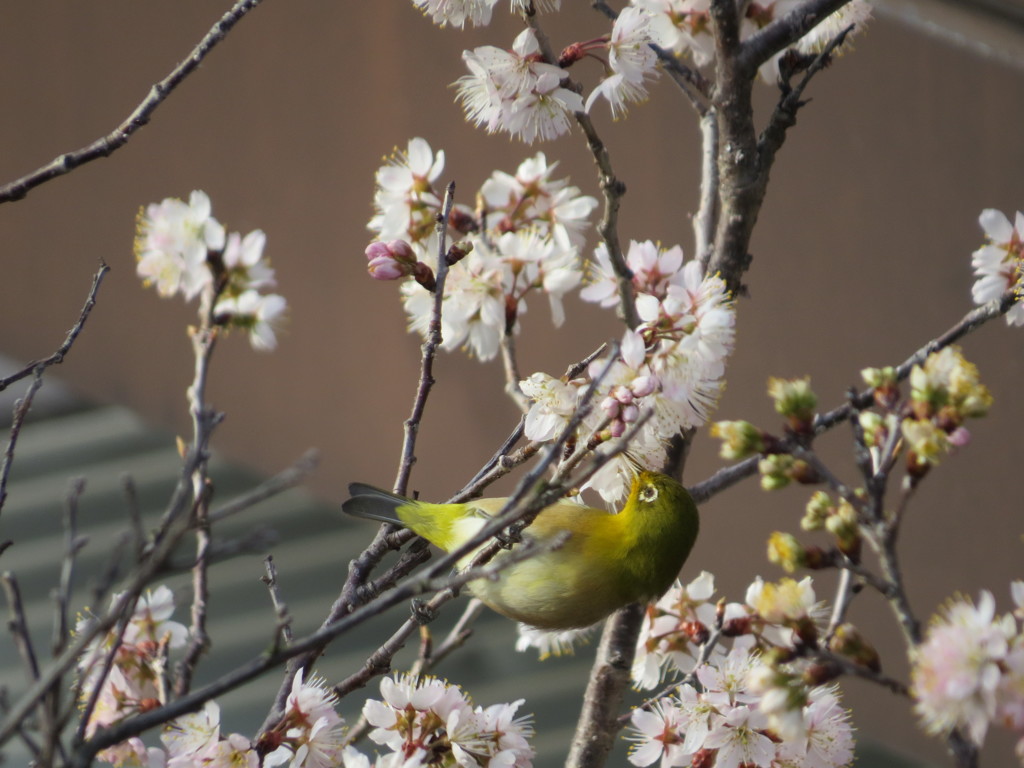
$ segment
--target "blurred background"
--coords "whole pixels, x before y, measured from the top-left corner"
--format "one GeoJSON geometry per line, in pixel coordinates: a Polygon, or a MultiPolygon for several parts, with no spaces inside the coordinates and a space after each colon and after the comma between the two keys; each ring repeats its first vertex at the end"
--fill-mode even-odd
{"type": "MultiPolygon", "coordinates": [[[[437,29],[406,2],[323,3],[265,0],[164,104],[125,148],[0,207],[0,353],[23,362],[51,354],[77,316],[100,258],[112,266],[88,325],[66,362],[48,373],[45,391],[64,385],[60,420],[28,425],[13,479],[32,484],[12,491],[0,533],[16,542],[0,564],[42,564],[61,551],[54,531],[71,475],[86,476],[82,527],[96,523],[91,549],[98,559],[125,515],[116,493],[120,472],[152,478],[146,502],[156,510],[176,470],[173,435],[189,433],[184,391],[192,375],[186,328],[195,309],[143,289],[133,270],[134,219],[141,205],[202,188],[212,197],[214,215],[232,232],[262,228],[290,316],[275,353],[257,354],[239,334],[218,346],[209,400],[228,416],[216,433],[218,499],[286,466],[312,446],[322,452],[320,467],[306,487],[233,524],[243,533],[258,524],[275,528],[283,589],[302,630],[313,629],[341,585],[348,557],[370,539],[373,528],[336,514],[349,480],[391,484],[419,368],[419,339],[407,333],[396,285],[371,281],[364,270],[374,171],[392,149],[419,135],[448,154],[445,174],[465,203],[494,168],[509,171],[540,150],[587,193],[598,195],[593,163],[579,134],[532,148],[466,125],[449,84],[463,74],[460,51],[486,43],[508,47],[520,27],[499,4],[493,25],[482,30],[437,29]]],[[[987,206],[1012,214],[1024,205],[1024,68],[1024,14],[1020,2],[887,2],[866,35],[810,85],[808,103],[778,158],[752,245],[749,293],[738,305],[738,342],[717,416],[778,427],[765,391],[768,376],[810,376],[823,406],[839,404],[863,367],[897,364],[970,310],[970,253],[983,242],[976,217],[987,206]]],[[[108,0],[102,3],[0,2],[0,181],[7,182],[112,130],[203,36],[229,3],[108,0]]],[[[973,335],[962,345],[996,398],[991,417],[971,425],[974,442],[926,479],[904,526],[901,550],[911,605],[924,619],[956,592],[993,591],[1001,610],[1009,605],[1009,582],[1023,573],[1020,467],[1024,335],[999,321],[973,335]]],[[[628,191],[621,211],[620,237],[692,248],[700,149],[693,111],[664,77],[624,121],[612,122],[601,104],[595,120],[628,191]]],[[[427,499],[445,498],[475,473],[517,422],[517,409],[503,396],[500,363],[482,365],[456,353],[443,355],[420,435],[411,487],[427,499]]],[[[469,687],[480,704],[526,697],[535,712],[544,766],[564,758],[572,702],[586,681],[590,650],[567,662],[510,657],[513,625],[492,616],[471,650],[453,658],[438,672],[469,687]]],[[[796,531],[810,490],[797,487],[767,495],[751,480],[704,504],[702,536],[683,576],[713,571],[721,594],[737,600],[754,576],[781,577],[764,555],[766,537],[774,530],[796,531]]],[[[613,316],[569,297],[567,324],[556,331],[539,305],[525,317],[519,345],[521,370],[556,374],[620,331],[613,316]]],[[[268,640],[273,621],[254,555],[222,568],[227,624],[214,638],[213,660],[227,663],[268,640]]],[[[853,680],[843,685],[860,734],[899,753],[942,764],[943,746],[920,733],[905,701],[853,680]]],[[[907,676],[898,630],[885,604],[867,593],[855,602],[852,618],[881,650],[887,673],[907,676]]],[[[607,24],[587,3],[568,2],[542,21],[556,47],[602,34],[607,24]]],[[[406,617],[403,608],[383,618],[360,642],[329,654],[322,672],[339,679],[373,640],[406,617]]],[[[704,479],[722,465],[715,444],[701,433],[685,472],[688,484],[704,479]]],[[[844,479],[855,481],[848,432],[839,428],[818,445],[844,479]]],[[[269,702],[251,691],[235,698],[257,714],[231,726],[251,733],[269,702]]],[[[41,607],[32,616],[44,628],[47,575],[32,580],[41,607]]],[[[993,736],[989,764],[1005,762],[1011,746],[993,736]]],[[[762,119],[773,104],[775,89],[762,85],[758,96],[762,119]]],[[[573,76],[593,85],[598,66],[582,62],[573,76]]],[[[7,636],[0,657],[14,659],[7,636]]],[[[829,577],[815,580],[825,597],[829,577]]]]}

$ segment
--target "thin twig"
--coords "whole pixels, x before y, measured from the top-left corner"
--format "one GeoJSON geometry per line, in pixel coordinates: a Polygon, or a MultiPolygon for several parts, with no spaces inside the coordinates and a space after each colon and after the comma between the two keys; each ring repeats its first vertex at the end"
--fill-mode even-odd
{"type": "Polygon", "coordinates": [[[758,141],[758,150],[762,162],[769,167],[774,163],[775,155],[784,143],[787,130],[795,125],[798,111],[805,103],[800,99],[812,78],[832,61],[832,54],[844,43],[846,38],[853,30],[855,26],[851,25],[835,36],[815,58],[807,68],[800,82],[791,89],[785,89],[758,141]]]}
{"type": "Polygon", "coordinates": [[[239,495],[211,511],[208,520],[213,524],[246,510],[265,500],[275,496],[298,485],[314,471],[319,461],[319,451],[309,450],[289,467],[268,478],[252,489],[239,495]]]}
{"type": "MultiPolygon", "coordinates": [[[[621,310],[625,321],[629,328],[636,328],[640,323],[635,304],[635,291],[632,281],[633,275],[626,262],[618,237],[618,214],[622,198],[626,192],[626,186],[616,175],[612,166],[609,153],[588,114],[584,112],[574,112],[574,118],[586,137],[588,147],[598,168],[598,179],[604,201],[604,211],[597,229],[606,247],[612,267],[617,279],[621,310]]],[[[552,64],[557,63],[557,57],[535,14],[527,14],[526,22],[533,31],[545,61],[552,64]]]]}
{"type": "Polygon", "coordinates": [[[134,480],[130,475],[124,474],[121,478],[121,483],[126,505],[130,527],[131,538],[133,556],[131,562],[138,562],[144,550],[146,538],[142,520],[141,508],[139,503],[138,490],[134,480]]]}
{"type": "Polygon", "coordinates": [[[46,165],[0,188],[0,203],[22,199],[32,189],[52,179],[65,174],[84,164],[96,159],[108,156],[125,144],[137,130],[148,123],[154,111],[181,82],[196,69],[214,47],[223,40],[230,29],[262,0],[239,0],[210,30],[188,56],[182,61],[162,80],[153,86],[146,97],[121,124],[109,133],[86,146],[74,151],[60,155],[46,165]]]}
{"type": "Polygon", "coordinates": [[[0,466],[0,512],[7,498],[7,486],[17,443],[23,425],[36,394],[42,385],[43,366],[38,366],[36,370],[35,376],[24,396],[16,400],[9,435],[9,439],[4,451],[3,460],[0,466]]]}
{"type": "MultiPolygon", "coordinates": [[[[206,629],[207,608],[209,597],[208,573],[211,530],[208,516],[213,487],[208,475],[208,452],[203,450],[191,474],[192,500],[191,520],[196,542],[196,552],[192,573],[192,600],[190,612],[189,642],[182,657],[176,665],[173,685],[175,697],[181,697],[189,691],[196,666],[211,642],[206,629]]],[[[226,283],[215,274],[215,278],[201,291],[199,308],[199,327],[190,330],[194,359],[194,378],[187,392],[193,435],[193,445],[197,447],[224,417],[207,404],[206,393],[213,353],[219,336],[219,331],[214,315],[217,302],[226,283]]]]}
{"type": "Polygon", "coordinates": [[[413,464],[416,460],[415,453],[416,438],[429,393],[434,383],[432,372],[435,355],[443,340],[441,318],[445,286],[448,270],[447,247],[446,242],[449,217],[454,203],[455,182],[449,182],[441,211],[437,217],[436,230],[438,237],[438,263],[433,303],[427,333],[422,346],[420,377],[411,415],[405,422],[401,460],[394,485],[395,493],[405,495],[413,464]]]}
{"type": "MultiPolygon", "coordinates": [[[[462,501],[473,497],[490,483],[484,484],[483,480],[491,475],[496,468],[504,469],[509,459],[509,455],[513,447],[523,437],[526,417],[522,417],[515,428],[473,478],[453,497],[450,501],[462,501]]],[[[497,477],[491,479],[492,483],[497,477]]]]}
{"type": "Polygon", "coordinates": [[[267,587],[275,612],[279,632],[277,636],[287,645],[291,644],[293,637],[291,626],[292,619],[288,611],[287,606],[281,598],[278,584],[276,567],[273,561],[273,557],[268,555],[264,560],[266,575],[260,579],[267,587]]]}
{"type": "Polygon", "coordinates": [[[622,198],[626,192],[626,185],[615,174],[607,148],[587,113],[573,113],[584,134],[598,170],[598,180],[604,203],[602,218],[597,229],[606,247],[610,262],[616,276],[620,306],[624,321],[629,328],[634,329],[641,323],[636,309],[633,276],[624,256],[618,234],[618,215],[622,198]]]}
{"type": "Polygon", "coordinates": [[[84,305],[77,320],[68,332],[65,339],[57,350],[47,358],[31,362],[21,370],[7,377],[0,380],[0,391],[4,390],[11,384],[35,372],[38,367],[42,366],[43,368],[62,363],[80,333],[95,304],[97,295],[104,276],[111,269],[101,260],[100,267],[93,278],[92,284],[84,305]]]}
{"type": "Polygon", "coordinates": [[[0,580],[7,600],[9,613],[8,629],[22,658],[23,665],[30,682],[39,679],[39,669],[38,660],[29,631],[19,586],[16,576],[9,572],[5,572],[0,576],[0,580]]]}
{"type": "MultiPolygon", "coordinates": [[[[0,579],[7,601],[10,615],[8,627],[17,648],[30,683],[39,679],[38,660],[29,630],[19,585],[15,576],[9,572],[4,572],[0,579]]],[[[53,751],[59,744],[59,734],[56,726],[57,720],[55,708],[59,706],[60,690],[50,690],[46,699],[41,702],[39,707],[40,757],[44,765],[51,764],[53,759],[53,751]]]]}
{"type": "Polygon", "coordinates": [[[417,665],[413,667],[412,674],[420,675],[433,669],[450,654],[462,647],[472,634],[472,626],[483,611],[485,606],[479,599],[473,598],[467,604],[462,615],[446,636],[441,644],[431,649],[428,656],[417,661],[417,665]]]}
{"type": "Polygon", "coordinates": [[[51,643],[51,652],[53,656],[60,655],[67,643],[69,632],[68,609],[73,587],[77,554],[87,541],[78,537],[77,530],[77,522],[78,502],[85,488],[84,477],[73,480],[65,502],[64,523],[64,552],[58,588],[55,595],[55,616],[53,624],[53,635],[51,643]]]}
{"type": "Polygon", "coordinates": [[[520,387],[521,375],[519,371],[516,355],[514,334],[512,328],[507,328],[501,337],[500,348],[501,356],[505,378],[505,392],[513,401],[522,413],[528,413],[530,406],[530,399],[525,396],[520,387]]]}

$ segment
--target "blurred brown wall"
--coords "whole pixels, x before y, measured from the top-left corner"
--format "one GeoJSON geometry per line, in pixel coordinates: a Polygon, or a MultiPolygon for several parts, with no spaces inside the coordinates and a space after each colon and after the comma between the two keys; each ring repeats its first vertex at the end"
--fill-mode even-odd
{"type": "MultiPolygon", "coordinates": [[[[324,455],[312,489],[338,502],[349,479],[390,483],[416,379],[419,341],[406,333],[394,286],[368,281],[363,258],[374,171],[383,155],[415,134],[448,151],[448,169],[464,202],[494,167],[512,171],[521,159],[541,149],[584,189],[597,193],[592,164],[579,135],[533,148],[486,135],[465,124],[447,86],[461,74],[460,50],[487,42],[507,46],[518,29],[499,6],[492,28],[464,33],[434,28],[405,2],[330,3],[265,0],[121,151],[0,207],[0,351],[25,360],[50,353],[76,316],[99,258],[113,266],[87,329],[56,375],[91,399],[128,404],[156,424],[187,431],[184,392],[191,373],[185,329],[193,310],[140,288],[131,252],[134,216],[140,205],[200,188],[211,194],[215,215],[231,230],[263,229],[291,315],[277,352],[257,355],[242,338],[228,338],[217,351],[210,400],[228,414],[216,437],[216,448],[263,471],[275,471],[313,445],[324,455]]],[[[719,416],[775,423],[764,393],[766,377],[810,374],[824,404],[838,404],[864,365],[895,364],[970,309],[970,252],[981,243],[976,218],[983,207],[1024,208],[1022,74],[878,20],[855,49],[812,83],[809,103],[780,156],[753,244],[750,297],[740,302],[738,343],[719,416]]],[[[227,2],[108,0],[102,3],[3,3],[0,27],[0,180],[8,181],[111,130],[201,37],[227,2]]],[[[1022,575],[1020,464],[1024,334],[993,323],[965,343],[996,398],[993,417],[975,425],[972,447],[951,459],[924,484],[905,527],[903,552],[910,597],[923,618],[954,592],[990,588],[1005,607],[1009,580],[1022,575]]],[[[629,192],[622,208],[621,236],[691,246],[699,149],[693,113],[665,81],[649,102],[615,124],[599,106],[596,121],[629,192]]],[[[421,434],[413,485],[426,497],[444,496],[474,472],[516,421],[514,408],[501,396],[499,365],[481,366],[455,354],[443,356],[421,434]]],[[[780,576],[764,559],[764,539],[773,529],[796,531],[807,492],[792,489],[767,497],[751,482],[706,504],[704,532],[688,570],[710,569],[734,599],[754,575],[780,576]]],[[[569,324],[556,334],[539,304],[524,319],[522,370],[557,373],[618,330],[610,317],[571,299],[569,324]]],[[[936,759],[942,749],[918,734],[905,704],[853,681],[846,687],[861,731],[936,759]]],[[[887,669],[903,675],[893,622],[874,595],[863,596],[854,615],[887,652],[887,669]]],[[[603,20],[579,2],[546,21],[556,46],[601,33],[603,20]]],[[[721,464],[710,441],[701,438],[687,471],[690,483],[705,477],[721,464]]],[[[821,443],[851,481],[847,433],[842,428],[821,443]]],[[[763,107],[771,106],[772,90],[762,87],[763,107]]]]}

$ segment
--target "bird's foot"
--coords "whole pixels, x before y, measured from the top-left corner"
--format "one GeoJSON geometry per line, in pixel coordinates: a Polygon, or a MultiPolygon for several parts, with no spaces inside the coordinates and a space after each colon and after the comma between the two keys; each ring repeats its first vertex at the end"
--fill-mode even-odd
{"type": "Polygon", "coordinates": [[[416,623],[422,626],[428,624],[436,618],[437,614],[437,610],[420,599],[411,599],[411,609],[412,617],[416,623]]]}

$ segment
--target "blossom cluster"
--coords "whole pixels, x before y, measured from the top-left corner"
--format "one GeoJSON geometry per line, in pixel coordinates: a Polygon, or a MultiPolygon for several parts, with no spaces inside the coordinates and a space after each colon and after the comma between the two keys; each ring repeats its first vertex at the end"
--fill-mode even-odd
{"type": "MultiPolygon", "coordinates": [[[[985,209],[978,220],[985,233],[986,242],[972,254],[972,262],[976,279],[972,289],[972,296],[976,304],[983,304],[991,300],[1000,298],[1007,290],[1016,290],[1019,299],[1024,291],[1024,214],[1018,211],[1012,223],[1004,213],[993,209],[985,209]]],[[[1024,325],[1024,301],[1018,300],[1005,315],[1008,325],[1024,325]]]]}
{"type": "MultiPolygon", "coordinates": [[[[516,38],[510,51],[489,45],[462,52],[469,73],[455,83],[468,120],[492,133],[502,131],[528,142],[552,139],[569,131],[572,113],[589,111],[598,97],[608,100],[614,118],[624,114],[627,102],[643,102],[647,97],[647,81],[657,75],[658,60],[654,45],[674,55],[688,55],[698,67],[712,62],[714,49],[710,20],[710,0],[634,0],[616,16],[609,34],[566,46],[556,61],[545,61],[533,29],[527,28],[516,38]],[[604,75],[584,102],[576,89],[568,87],[568,67],[587,57],[603,62],[604,75]]],[[[854,0],[816,26],[793,46],[793,50],[802,55],[818,54],[838,35],[849,28],[861,31],[872,13],[868,0],[854,0]]],[[[495,0],[413,0],[437,24],[463,27],[467,21],[479,26],[489,23],[495,0]]],[[[740,32],[745,39],[799,6],[799,0],[771,0],[746,4],[740,32]]],[[[779,76],[779,63],[786,51],[775,54],[760,70],[764,80],[774,82],[779,76]]],[[[523,3],[513,3],[513,10],[523,10],[523,3]]]]}
{"type": "MultiPolygon", "coordinates": [[[[431,17],[432,21],[440,26],[450,26],[464,28],[467,21],[474,26],[485,26],[490,23],[494,6],[500,0],[412,0],[414,5],[426,15],[431,17]]],[[[559,9],[561,0],[510,0],[511,12],[521,14],[526,12],[531,6],[537,10],[547,11],[559,9]]]]}
{"type": "MultiPolygon", "coordinates": [[[[139,598],[122,634],[111,631],[96,638],[83,653],[78,662],[80,699],[83,705],[94,700],[86,728],[86,736],[91,736],[97,729],[113,725],[130,716],[152,709],[165,703],[166,695],[163,684],[167,652],[184,646],[189,634],[186,626],[171,620],[174,609],[173,593],[164,585],[139,598]],[[112,662],[107,670],[107,660],[112,654],[112,662]]],[[[117,765],[134,761],[142,765],[150,764],[149,751],[140,739],[133,738],[98,753],[98,759],[117,765]]],[[[76,635],[87,631],[94,621],[91,617],[80,617],[76,629],[76,635]]],[[[123,594],[115,594],[111,602],[114,606],[123,599],[123,594]]]]}
{"type": "MultiPolygon", "coordinates": [[[[585,374],[569,382],[536,372],[519,385],[533,402],[525,421],[525,433],[531,440],[543,442],[555,439],[564,430],[592,382],[596,382],[595,407],[584,417],[575,442],[580,450],[602,444],[612,447],[643,414],[647,420],[631,439],[628,453],[607,463],[586,483],[609,502],[621,499],[628,490],[635,461],[644,466],[663,466],[669,441],[682,430],[701,425],[716,404],[722,388],[725,360],[734,345],[735,313],[724,282],[719,276],[702,276],[698,261],[685,262],[680,246],[663,249],[652,242],[631,242],[625,260],[631,272],[637,313],[641,322],[636,329],[626,330],[615,353],[592,361],[585,374]]],[[[581,298],[610,307],[618,304],[618,281],[604,244],[596,249],[590,283],[581,292],[581,298]]]]}
{"type": "Polygon", "coordinates": [[[947,347],[928,356],[923,365],[914,365],[910,375],[910,401],[908,407],[896,410],[898,403],[894,369],[864,369],[862,377],[875,391],[875,399],[884,412],[865,410],[859,417],[867,446],[876,455],[886,443],[891,432],[897,425],[906,443],[908,472],[917,476],[939,462],[953,448],[965,446],[971,440],[965,421],[986,415],[992,403],[991,393],[980,381],[977,368],[964,358],[958,347],[947,347]]]}
{"type": "MultiPolygon", "coordinates": [[[[528,740],[534,735],[529,716],[516,717],[523,700],[486,707],[474,706],[461,689],[435,678],[401,675],[382,679],[380,688],[383,700],[368,699],[362,713],[372,729],[368,735],[371,740],[392,752],[378,759],[375,766],[415,768],[422,765],[455,766],[469,768],[506,766],[510,768],[530,768],[534,751],[528,740]]],[[[344,768],[369,768],[370,759],[350,747],[344,755],[344,768]]]]}
{"type": "Polygon", "coordinates": [[[648,610],[639,636],[633,671],[634,684],[643,689],[653,689],[667,676],[684,678],[671,692],[632,712],[634,748],[629,762],[641,767],[659,762],[661,767],[698,765],[735,766],[838,768],[852,763],[853,737],[848,712],[841,706],[836,687],[821,683],[822,676],[808,662],[801,667],[792,659],[800,647],[816,647],[819,608],[810,579],[768,582],[758,579],[748,588],[745,603],[714,602],[714,577],[705,571],[687,585],[677,585],[648,610]],[[712,646],[709,642],[714,628],[719,634],[712,646]],[[732,639],[728,650],[721,638],[732,639]]]}
{"type": "MultiPolygon", "coordinates": [[[[324,768],[338,764],[342,757],[342,720],[334,710],[336,698],[320,679],[304,681],[301,673],[295,679],[280,723],[256,744],[240,733],[221,733],[219,705],[209,700],[201,711],[172,720],[161,735],[161,746],[149,746],[135,736],[100,752],[97,759],[118,766],[143,766],[149,768],[176,768],[232,766],[250,767],[287,765],[291,768],[324,768]]],[[[100,728],[111,726],[129,717],[167,704],[168,653],[184,646],[190,636],[187,627],[171,619],[175,608],[172,590],[163,585],[139,598],[120,638],[113,630],[95,640],[79,659],[80,699],[84,707],[94,700],[85,731],[90,737],[100,728]]],[[[81,618],[75,632],[86,632],[93,619],[81,618]]],[[[118,603],[123,595],[114,595],[112,603],[118,603]]]]}
{"type": "Polygon", "coordinates": [[[1016,755],[1024,765],[1024,581],[1015,581],[1010,588],[1016,610],[1000,616],[996,614],[995,601],[991,593],[982,591],[977,605],[964,597],[949,603],[942,615],[934,618],[924,640],[914,651],[912,657],[912,691],[915,698],[915,709],[926,729],[933,734],[945,734],[957,727],[976,745],[982,745],[990,725],[1003,725],[1017,736],[1016,755]]]}
{"type": "MultiPolygon", "coordinates": [[[[557,163],[549,164],[542,152],[522,162],[514,174],[497,171],[480,187],[478,212],[458,206],[449,218],[449,239],[456,242],[459,259],[450,259],[442,306],[442,347],[451,350],[464,346],[481,361],[496,356],[503,337],[517,331],[519,318],[527,311],[527,297],[537,293],[546,295],[555,325],[563,322],[562,297],[580,283],[582,274],[579,251],[588,217],[598,203],[564,179],[553,178],[557,163]]],[[[438,266],[435,220],[441,208],[441,196],[434,186],[444,167],[444,151],[434,152],[423,138],[412,138],[405,151],[396,153],[376,174],[375,213],[368,226],[378,239],[367,248],[368,270],[377,279],[406,279],[401,288],[410,328],[426,335],[433,306],[433,278],[438,266]]]]}
{"type": "Polygon", "coordinates": [[[201,191],[192,191],[188,203],[176,198],[169,198],[143,208],[138,215],[135,248],[138,276],[148,285],[152,284],[163,298],[181,294],[187,302],[209,292],[215,321],[222,326],[242,328],[247,331],[253,348],[269,351],[276,346],[276,330],[286,308],[286,300],[279,295],[265,292],[276,285],[274,273],[263,253],[267,236],[260,230],[254,230],[243,237],[240,233],[230,233],[213,217],[209,197],[201,191]]]}

